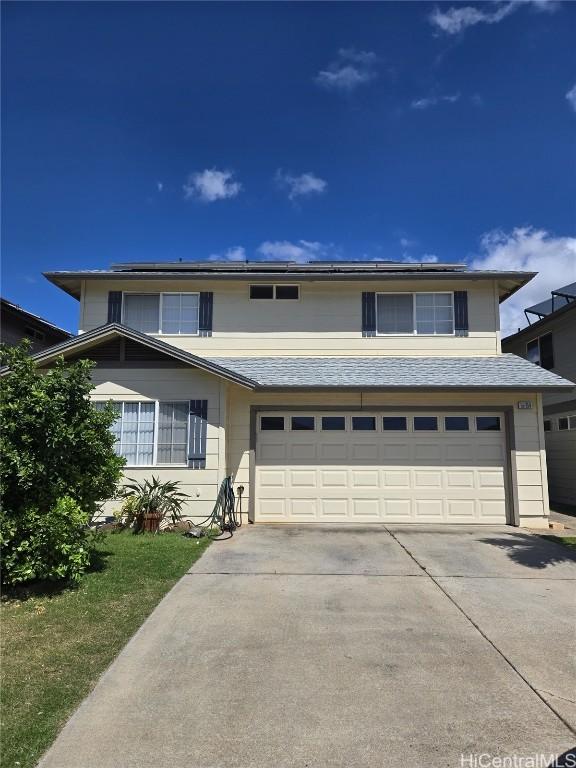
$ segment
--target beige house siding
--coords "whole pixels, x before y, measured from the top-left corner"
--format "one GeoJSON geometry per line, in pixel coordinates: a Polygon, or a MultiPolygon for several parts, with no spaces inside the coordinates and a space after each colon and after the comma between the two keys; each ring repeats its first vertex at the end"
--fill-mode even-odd
{"type": "Polygon", "coordinates": [[[498,304],[494,281],[477,281],[463,286],[461,282],[437,281],[304,282],[300,284],[300,299],[296,301],[252,301],[248,299],[249,282],[220,281],[214,282],[184,280],[172,281],[138,281],[85,281],[82,294],[81,331],[87,331],[107,323],[108,291],[162,292],[179,291],[214,291],[213,333],[211,337],[164,335],[160,337],[169,343],[202,356],[265,356],[269,355],[350,356],[390,355],[439,356],[474,356],[493,355],[500,352],[498,304]],[[445,292],[464,289],[468,290],[470,336],[378,336],[374,338],[363,338],[361,331],[361,291],[390,292],[431,291],[445,292]]]}
{"type": "MultiPolygon", "coordinates": [[[[182,490],[192,497],[184,512],[191,517],[205,517],[212,511],[220,483],[224,476],[225,428],[225,384],[214,376],[190,369],[162,368],[117,368],[111,369],[97,368],[93,372],[94,389],[91,396],[93,400],[135,401],[207,399],[208,403],[208,419],[205,469],[193,469],[186,467],[168,466],[126,467],[124,476],[140,480],[155,475],[164,480],[174,480],[182,482],[182,490]]],[[[110,500],[104,505],[103,514],[110,515],[119,507],[119,501],[110,500]]]]}
{"type": "Polygon", "coordinates": [[[294,394],[266,393],[258,394],[242,391],[235,387],[229,387],[228,407],[227,473],[234,475],[236,484],[244,484],[247,507],[251,491],[254,457],[250,447],[250,406],[284,406],[296,409],[305,406],[317,406],[319,410],[340,406],[374,408],[389,406],[438,408],[458,406],[465,407],[513,408],[513,436],[514,446],[511,452],[511,485],[508,502],[516,511],[521,527],[546,527],[549,513],[547,495],[546,457],[540,399],[537,394],[530,396],[525,393],[507,394],[487,393],[483,395],[462,393],[439,394],[373,393],[341,393],[328,395],[324,393],[294,394]],[[527,400],[532,401],[532,410],[518,409],[517,402],[527,400]]]}

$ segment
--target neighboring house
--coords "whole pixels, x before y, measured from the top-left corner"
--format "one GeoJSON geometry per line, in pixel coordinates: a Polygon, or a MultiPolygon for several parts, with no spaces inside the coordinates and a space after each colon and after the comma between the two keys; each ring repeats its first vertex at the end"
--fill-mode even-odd
{"type": "Polygon", "coordinates": [[[0,301],[0,329],[1,341],[10,346],[15,346],[24,338],[30,339],[32,346],[32,351],[36,352],[54,345],[71,338],[71,334],[38,316],[3,298],[0,301]]]}
{"type": "Polygon", "coordinates": [[[95,359],[93,399],[99,402],[114,401],[120,415],[115,427],[118,450],[127,460],[126,475],[137,478],[153,475],[180,481],[192,498],[187,511],[194,517],[210,513],[220,482],[227,474],[244,487],[249,519],[257,523],[477,523],[546,526],[549,515],[542,413],[543,392],[572,392],[574,385],[513,355],[500,354],[499,303],[533,278],[533,273],[469,271],[462,265],[378,263],[174,263],[117,264],[108,271],[48,272],[48,280],[80,300],[80,335],[34,357],[40,366],[49,365],[57,355],[95,359]]]}
{"type": "MultiPolygon", "coordinates": [[[[576,283],[555,290],[549,299],[526,309],[525,313],[530,325],[502,341],[503,351],[519,355],[540,366],[576,382],[576,283]]],[[[572,392],[544,394],[543,405],[545,438],[547,454],[549,494],[552,501],[576,506],[576,394],[572,392]]]]}

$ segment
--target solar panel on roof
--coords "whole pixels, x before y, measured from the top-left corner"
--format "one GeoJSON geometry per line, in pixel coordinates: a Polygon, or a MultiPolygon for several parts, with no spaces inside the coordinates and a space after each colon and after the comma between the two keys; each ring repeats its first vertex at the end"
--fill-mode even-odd
{"type": "Polygon", "coordinates": [[[576,300],[576,282],[552,291],[552,298],[538,303],[525,309],[526,313],[538,315],[540,317],[544,317],[561,308],[572,301],[576,300]]]}

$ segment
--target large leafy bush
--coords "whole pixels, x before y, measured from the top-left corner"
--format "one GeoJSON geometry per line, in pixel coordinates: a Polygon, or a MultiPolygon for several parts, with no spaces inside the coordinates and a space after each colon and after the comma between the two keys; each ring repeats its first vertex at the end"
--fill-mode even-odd
{"type": "Polygon", "coordinates": [[[2,494],[0,533],[3,544],[2,582],[12,584],[37,579],[78,579],[89,563],[89,542],[87,524],[97,508],[98,502],[114,495],[124,461],[113,453],[114,439],[109,429],[116,417],[111,407],[99,412],[90,403],[89,394],[92,387],[90,374],[93,364],[85,360],[67,364],[61,358],[49,371],[39,372],[28,354],[29,347],[24,343],[19,347],[1,349],[1,362],[10,369],[0,382],[0,490],[2,494]]]}

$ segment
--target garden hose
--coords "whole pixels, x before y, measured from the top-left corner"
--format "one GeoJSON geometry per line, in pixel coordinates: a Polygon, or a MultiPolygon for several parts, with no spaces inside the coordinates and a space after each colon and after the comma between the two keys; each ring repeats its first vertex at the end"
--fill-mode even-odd
{"type": "MultiPolygon", "coordinates": [[[[243,486],[238,486],[238,505],[236,501],[231,476],[227,476],[223,480],[213,509],[210,515],[200,522],[194,525],[194,529],[200,530],[200,536],[206,536],[214,540],[223,540],[231,538],[234,531],[241,526],[241,497],[244,490],[243,486]]],[[[192,531],[185,534],[189,536],[196,536],[192,531]]]]}

